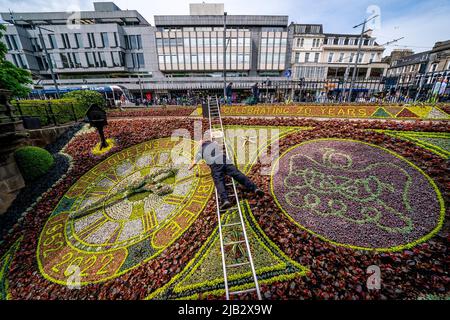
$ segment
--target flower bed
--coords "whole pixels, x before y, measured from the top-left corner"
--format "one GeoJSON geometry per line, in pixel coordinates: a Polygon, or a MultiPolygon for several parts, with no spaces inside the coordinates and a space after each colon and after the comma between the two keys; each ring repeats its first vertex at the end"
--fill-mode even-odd
{"type": "MultiPolygon", "coordinates": [[[[11,299],[70,299],[223,298],[223,286],[217,242],[217,221],[214,198],[203,198],[198,205],[189,201],[200,198],[190,192],[201,178],[165,177],[164,183],[174,191],[160,198],[150,194],[134,194],[115,203],[108,193],[121,194],[124,186],[136,180],[135,174],[148,176],[152,167],[165,167],[164,149],[169,147],[167,139],[175,129],[186,128],[192,135],[194,119],[136,119],[112,121],[105,129],[105,136],[116,140],[115,152],[94,157],[91,150],[98,142],[97,133],[88,131],[74,137],[62,151],[73,157],[73,164],[68,174],[43,196],[5,238],[0,247],[0,266],[8,265],[0,277],[0,283],[8,283],[7,293],[11,299]],[[114,227],[96,219],[95,212],[79,211],[89,205],[95,210],[98,203],[113,202],[101,207],[114,223],[119,221],[125,231],[116,236],[114,227]],[[67,268],[77,264],[81,270],[80,289],[74,290],[67,287],[67,279],[74,274],[67,268]],[[172,213],[161,209],[165,203],[190,208],[172,213]],[[139,218],[145,231],[134,234],[135,228],[124,225],[139,218]],[[156,207],[156,220],[143,218],[156,207]],[[170,232],[162,232],[159,239],[155,235],[169,225],[173,226],[170,232]],[[70,212],[80,213],[80,217],[68,221],[70,212]],[[22,235],[19,248],[13,246],[22,235]],[[179,183],[184,179],[189,182],[187,187],[179,183]],[[95,235],[97,226],[105,231],[95,235]],[[62,229],[67,236],[65,240],[61,236],[62,229]],[[183,192],[187,192],[184,198],[179,197],[183,192]]],[[[430,233],[437,211],[430,210],[429,221],[418,219],[422,213],[417,202],[422,199],[430,208],[436,208],[433,198],[413,193],[414,198],[410,202],[415,228],[404,241],[375,234],[362,243],[348,231],[344,241],[325,228],[320,237],[299,227],[304,221],[295,221],[279,207],[270,191],[270,180],[278,178],[259,174],[260,162],[243,166],[250,176],[267,193],[262,199],[249,198],[243,205],[245,217],[264,299],[335,299],[359,299],[416,298],[428,294],[445,295],[448,278],[445,267],[448,244],[448,226],[435,231],[433,237],[420,243],[416,240],[430,233]],[[382,290],[369,291],[365,285],[367,278],[366,269],[373,264],[381,268],[382,290]],[[398,248],[383,253],[371,249],[408,245],[408,249],[398,248]],[[359,250],[341,244],[366,247],[371,250],[359,250]]],[[[276,138],[282,155],[292,149],[308,155],[308,141],[324,141],[325,147],[350,153],[359,171],[364,161],[373,166],[381,162],[394,163],[396,171],[388,176],[375,167],[372,175],[382,183],[402,187],[409,181],[398,172],[406,172],[423,192],[438,194],[424,174],[428,175],[440,191],[447,206],[449,188],[448,165],[443,158],[413,143],[373,130],[378,129],[401,131],[448,132],[448,125],[440,122],[384,122],[316,121],[305,119],[225,119],[225,125],[253,127],[267,125],[284,127],[276,138]],[[360,156],[363,151],[373,155],[369,160],[360,156]],[[352,144],[351,148],[329,140],[352,144]]],[[[249,287],[248,271],[242,270],[233,275],[232,289],[249,287]]],[[[395,208],[392,198],[382,194],[385,204],[395,208]]],[[[360,181],[366,178],[352,175],[352,179],[360,181]]],[[[236,259],[242,258],[236,246],[236,259]]],[[[341,157],[331,157],[340,163],[341,157]]],[[[234,219],[232,213],[225,219],[234,219]]],[[[358,229],[349,223],[348,228],[358,229]]],[[[372,223],[372,230],[379,227],[372,223]]]]}
{"type": "Polygon", "coordinates": [[[373,249],[381,251],[398,250],[413,246],[428,239],[442,228],[445,208],[441,194],[432,180],[412,164],[387,150],[373,145],[351,140],[324,139],[326,140],[311,140],[295,146],[280,156],[271,183],[272,192],[279,206],[296,224],[327,241],[352,248],[373,249]]]}
{"type": "Polygon", "coordinates": [[[172,116],[188,116],[194,112],[196,107],[147,107],[149,108],[130,109],[126,109],[123,111],[108,111],[108,117],[119,117],[123,118],[128,117],[139,117],[172,116]]]}
{"type": "Polygon", "coordinates": [[[449,119],[449,115],[436,107],[429,106],[423,107],[402,106],[356,105],[291,105],[284,106],[272,105],[258,105],[256,106],[222,106],[221,111],[223,116],[287,116],[310,117],[352,118],[383,118],[387,119],[391,118],[400,119],[449,119]]]}

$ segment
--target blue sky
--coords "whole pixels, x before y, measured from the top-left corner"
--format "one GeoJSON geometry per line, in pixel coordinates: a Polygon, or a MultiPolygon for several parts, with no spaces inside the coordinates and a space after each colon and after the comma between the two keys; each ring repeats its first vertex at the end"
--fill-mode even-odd
{"type": "MultiPolygon", "coordinates": [[[[376,21],[374,35],[381,44],[400,37],[406,38],[387,48],[385,55],[393,49],[400,49],[408,47],[418,52],[430,49],[436,41],[450,40],[450,23],[448,18],[450,11],[450,0],[339,0],[229,0],[219,1],[205,1],[225,3],[225,10],[230,14],[262,14],[289,15],[289,20],[299,23],[320,23],[324,25],[325,32],[334,33],[359,33],[361,29],[353,29],[354,25],[358,24],[371,14],[367,9],[374,8],[380,13],[380,19],[376,21]]],[[[147,20],[153,24],[153,15],[176,14],[189,14],[189,2],[202,2],[198,0],[146,0],[115,0],[114,2],[122,9],[138,10],[147,20]]],[[[92,0],[74,0],[70,1],[52,0],[0,0],[0,11],[6,11],[10,9],[16,12],[33,11],[72,11],[79,7],[83,10],[93,10],[92,0]]]]}

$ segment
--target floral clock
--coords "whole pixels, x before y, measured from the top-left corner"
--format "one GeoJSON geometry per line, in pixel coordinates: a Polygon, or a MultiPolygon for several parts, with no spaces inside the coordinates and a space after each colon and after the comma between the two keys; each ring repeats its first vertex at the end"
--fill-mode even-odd
{"type": "Polygon", "coordinates": [[[192,223],[204,208],[213,191],[213,184],[206,165],[199,166],[193,171],[186,170],[195,149],[193,140],[164,138],[143,143],[117,153],[105,160],[89,171],[75,183],[63,197],[47,222],[40,236],[37,254],[40,271],[48,280],[66,285],[72,281],[82,284],[99,282],[116,277],[156,256],[175,241],[192,223]]]}

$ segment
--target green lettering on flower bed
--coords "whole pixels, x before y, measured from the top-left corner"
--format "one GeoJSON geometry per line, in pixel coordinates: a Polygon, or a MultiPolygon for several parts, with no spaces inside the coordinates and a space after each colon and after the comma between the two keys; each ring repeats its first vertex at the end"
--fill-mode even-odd
{"type": "Polygon", "coordinates": [[[289,218],[298,225],[325,240],[335,244],[360,249],[385,251],[398,250],[412,246],[429,238],[441,228],[443,222],[444,206],[442,197],[434,182],[425,173],[408,161],[388,150],[363,142],[341,139],[319,139],[305,142],[291,148],[281,155],[277,162],[278,172],[272,176],[271,188],[276,201],[289,218]]]}

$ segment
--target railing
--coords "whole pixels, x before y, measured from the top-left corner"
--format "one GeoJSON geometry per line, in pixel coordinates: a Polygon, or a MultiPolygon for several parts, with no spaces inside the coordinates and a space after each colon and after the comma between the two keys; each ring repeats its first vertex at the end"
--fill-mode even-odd
{"type": "Polygon", "coordinates": [[[75,122],[84,117],[83,107],[82,108],[72,101],[62,101],[54,102],[51,100],[46,101],[40,100],[28,100],[24,101],[16,100],[11,103],[15,108],[15,112],[24,121],[25,127],[32,120],[35,124],[37,119],[39,119],[38,127],[43,126],[57,126],[74,121],[75,122]]]}

